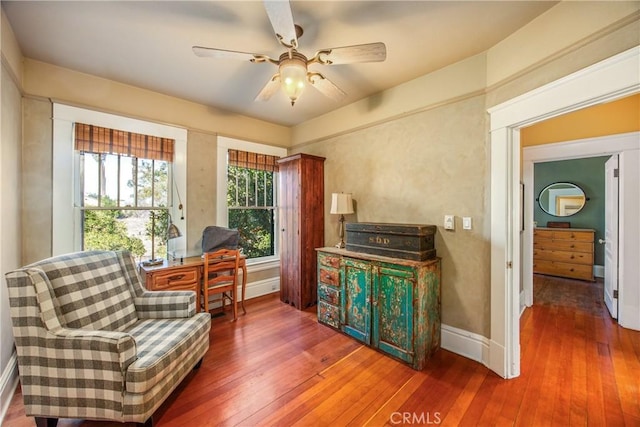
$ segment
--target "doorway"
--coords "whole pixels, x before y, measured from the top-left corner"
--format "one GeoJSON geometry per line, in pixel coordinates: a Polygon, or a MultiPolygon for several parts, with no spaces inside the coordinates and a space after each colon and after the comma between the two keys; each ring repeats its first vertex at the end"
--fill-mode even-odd
{"type": "MultiPolygon", "coordinates": [[[[520,301],[521,241],[519,224],[522,213],[520,202],[520,128],[559,115],[640,92],[640,77],[637,72],[640,62],[640,47],[636,47],[523,95],[489,109],[491,125],[491,334],[489,345],[488,367],[505,378],[517,377],[520,373],[520,345],[519,335],[520,301]]],[[[624,258],[622,250],[637,257],[640,252],[640,226],[632,223],[625,213],[623,221],[628,221],[627,237],[621,245],[620,259],[624,258]]],[[[621,169],[629,171],[630,182],[638,182],[640,178],[640,146],[626,158],[627,167],[621,169]]],[[[640,281],[640,262],[627,263],[625,273],[630,280],[640,281]]],[[[626,208],[640,214],[640,201],[636,189],[632,191],[622,188],[633,200],[627,200],[634,205],[626,208]]],[[[634,304],[640,305],[640,290],[634,290],[629,295],[634,304]]],[[[629,312],[629,320],[640,328],[640,314],[629,312]]],[[[522,234],[524,239],[533,239],[530,225],[522,234]]],[[[533,194],[525,186],[525,200],[533,200],[533,194]]],[[[532,216],[525,211],[524,224],[532,224],[532,216]]],[[[527,243],[521,247],[526,251],[527,243]]]]}
{"type": "MultiPolygon", "coordinates": [[[[522,267],[522,295],[520,299],[525,307],[533,306],[533,239],[534,205],[536,196],[533,191],[534,185],[534,163],[592,157],[618,155],[621,162],[625,162],[629,166],[620,169],[619,185],[621,190],[618,202],[620,209],[620,214],[626,218],[627,225],[633,225],[630,219],[634,214],[637,219],[639,208],[638,195],[631,194],[623,189],[633,186],[637,179],[637,172],[629,167],[634,161],[639,163],[640,151],[640,132],[624,134],[529,147],[523,149],[522,159],[523,179],[525,190],[524,216],[525,229],[522,235],[521,263],[522,267]]],[[[640,299],[636,302],[633,297],[636,292],[640,292],[638,280],[632,280],[633,276],[622,277],[619,286],[619,294],[625,305],[640,310],[640,299]],[[631,300],[623,301],[628,296],[631,300]]],[[[633,274],[634,270],[634,253],[622,250],[618,253],[620,269],[623,272],[625,268],[633,274]]],[[[633,313],[628,312],[621,315],[620,325],[637,330],[640,326],[634,319],[633,313]]],[[[625,239],[623,232],[624,228],[620,231],[621,236],[619,246],[630,245],[628,233],[625,239]]],[[[636,265],[634,274],[638,274],[638,269],[636,265]]],[[[620,222],[624,226],[625,220],[620,222]]]]}

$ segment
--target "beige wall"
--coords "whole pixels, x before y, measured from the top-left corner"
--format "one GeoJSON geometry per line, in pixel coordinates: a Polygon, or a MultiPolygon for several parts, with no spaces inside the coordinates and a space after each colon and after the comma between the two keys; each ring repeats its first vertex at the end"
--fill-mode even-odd
{"type": "Polygon", "coordinates": [[[240,115],[222,111],[211,107],[98,77],[29,59],[24,60],[24,89],[27,94],[49,98],[58,102],[141,119],[197,130],[219,134],[271,145],[286,147],[290,139],[290,129],[283,126],[240,115]]]}
{"type": "Polygon", "coordinates": [[[489,160],[485,124],[485,97],[480,95],[340,136],[326,139],[303,147],[303,152],[325,157],[325,210],[326,224],[325,241],[329,244],[338,240],[338,216],[329,214],[331,192],[351,192],[356,203],[356,213],[347,217],[347,222],[376,222],[434,224],[438,226],[435,242],[438,256],[442,257],[442,309],[443,323],[486,336],[489,330],[489,218],[486,212],[486,201],[489,197],[489,187],[486,179],[489,160]],[[456,215],[456,231],[445,231],[441,225],[445,214],[456,215]],[[461,216],[470,216],[473,220],[473,231],[462,230],[461,216]]]}
{"type": "MultiPolygon", "coordinates": [[[[0,376],[3,380],[0,385],[4,386],[13,387],[13,372],[8,371],[16,366],[9,366],[13,352],[13,338],[9,313],[8,294],[4,278],[5,273],[21,266],[22,238],[21,234],[22,226],[21,207],[22,201],[21,192],[22,188],[21,177],[22,170],[21,143],[22,136],[21,95],[18,84],[13,78],[15,74],[7,68],[7,64],[3,58],[0,76],[1,119],[0,124],[0,243],[0,296],[0,376]]],[[[12,390],[0,389],[1,397],[0,408],[5,408],[6,399],[11,397],[12,390]]]]}
{"type": "Polygon", "coordinates": [[[23,245],[22,256],[22,265],[28,264],[43,259],[52,255],[52,213],[54,208],[52,197],[53,153],[53,143],[52,104],[49,100],[26,97],[23,100],[23,120],[24,124],[23,147],[23,161],[25,166],[22,177],[23,184],[22,201],[22,215],[25,225],[22,236],[23,245]]]}

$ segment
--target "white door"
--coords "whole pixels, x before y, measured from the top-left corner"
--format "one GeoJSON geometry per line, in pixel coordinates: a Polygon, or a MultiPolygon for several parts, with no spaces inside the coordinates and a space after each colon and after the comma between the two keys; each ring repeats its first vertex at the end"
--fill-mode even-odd
{"type": "Polygon", "coordinates": [[[604,243],[605,247],[604,254],[605,258],[604,263],[604,301],[612,317],[617,320],[618,314],[618,300],[617,296],[618,286],[618,191],[618,154],[612,156],[605,164],[605,237],[604,241],[600,238],[599,242],[604,243]]]}

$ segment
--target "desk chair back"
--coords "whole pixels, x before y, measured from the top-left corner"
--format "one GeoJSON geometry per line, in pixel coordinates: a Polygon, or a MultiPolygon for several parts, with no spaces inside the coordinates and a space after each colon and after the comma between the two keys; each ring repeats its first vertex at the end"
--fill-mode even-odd
{"type": "Polygon", "coordinates": [[[240,257],[239,251],[231,249],[221,249],[214,252],[208,252],[204,254],[203,297],[204,311],[209,312],[209,308],[210,302],[220,301],[224,312],[227,299],[231,303],[234,322],[237,318],[237,281],[240,257]],[[211,301],[210,299],[213,295],[215,298],[211,301]]]}

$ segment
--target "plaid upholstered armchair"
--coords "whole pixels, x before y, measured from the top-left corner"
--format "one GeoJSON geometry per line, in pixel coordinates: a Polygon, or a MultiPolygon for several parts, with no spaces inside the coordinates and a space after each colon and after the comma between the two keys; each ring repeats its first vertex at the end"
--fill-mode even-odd
{"type": "Polygon", "coordinates": [[[141,285],[133,259],[128,252],[95,251],[76,253],[50,258],[6,274],[22,391],[27,416],[35,416],[38,425],[55,425],[58,418],[76,418],[152,424],[153,413],[191,370],[198,367],[209,346],[210,317],[208,313],[196,314],[195,293],[190,291],[149,292],[141,285]]]}

